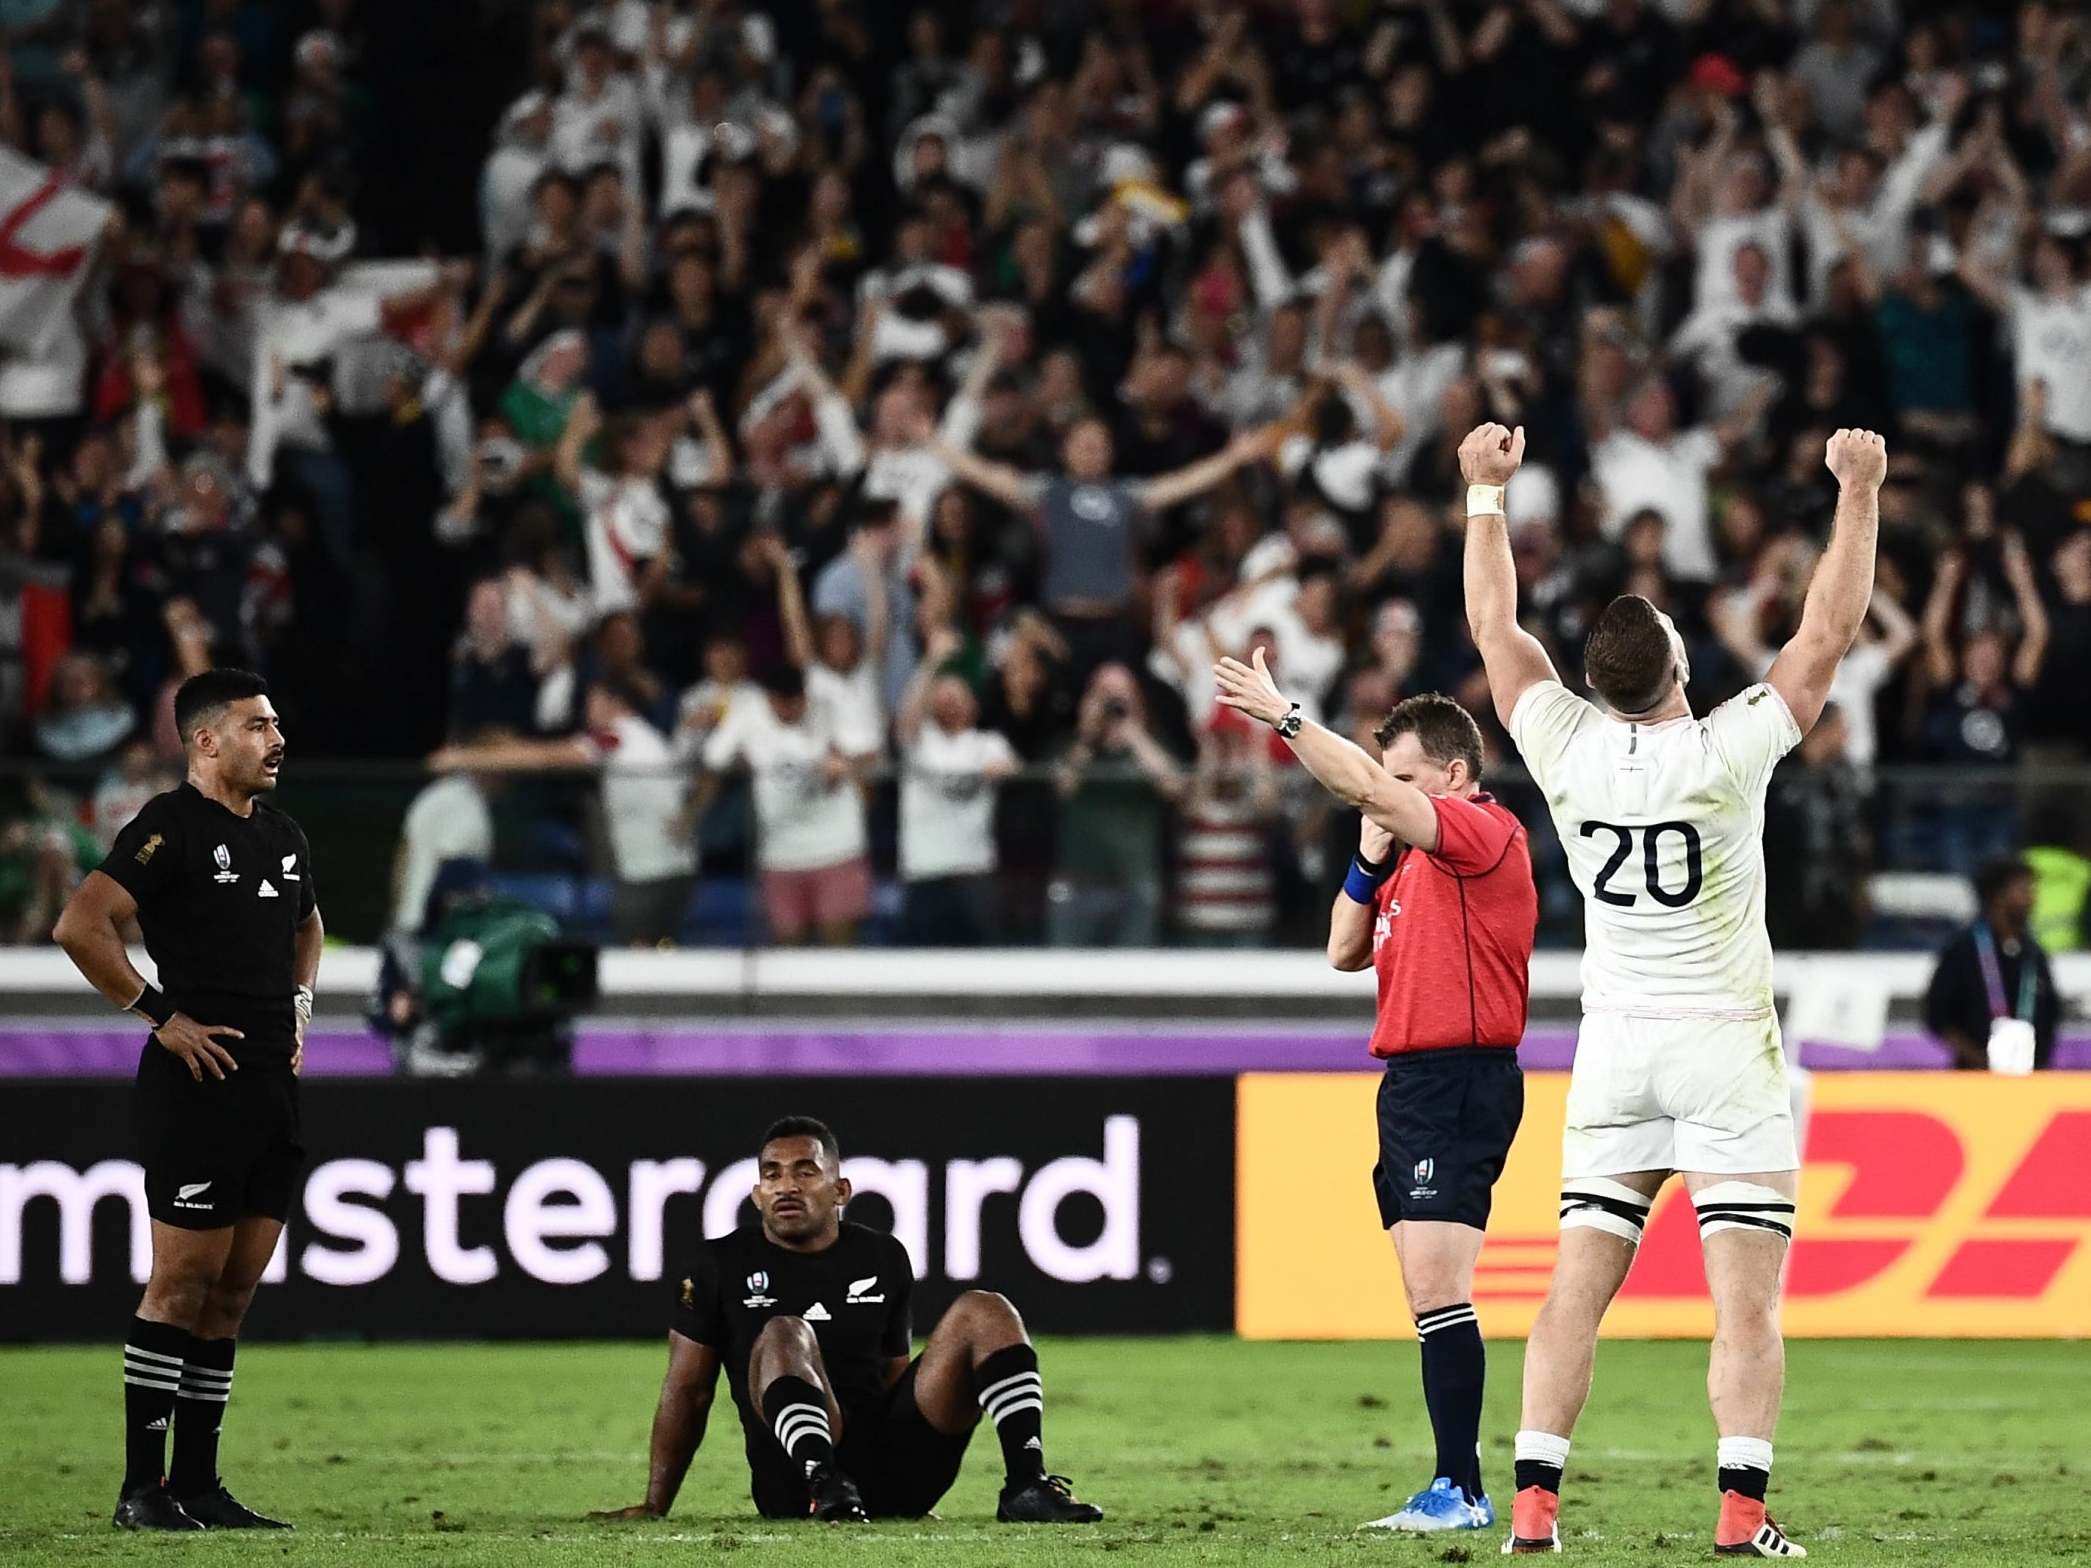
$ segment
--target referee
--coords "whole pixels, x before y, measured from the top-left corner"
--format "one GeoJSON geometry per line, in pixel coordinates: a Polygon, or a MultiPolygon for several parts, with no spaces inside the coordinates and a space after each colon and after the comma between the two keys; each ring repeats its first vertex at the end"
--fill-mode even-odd
{"type": "Polygon", "coordinates": [[[1372,1177],[1383,1223],[1393,1241],[1421,1347],[1422,1385],[1436,1441],[1436,1479],[1375,1527],[1418,1532],[1488,1528],[1495,1515],[1482,1483],[1478,1445],[1486,1355],[1470,1297],[1493,1190],[1521,1120],[1524,1094],[1516,1053],[1524,1029],[1537,906],[1526,835],[1515,816],[1479,788],[1483,744],[1473,717],[1451,699],[1431,693],[1398,703],[1375,733],[1382,760],[1302,717],[1271,681],[1259,649],[1250,667],[1228,658],[1216,667],[1220,702],[1272,725],[1319,782],[1363,816],[1360,848],[1332,911],[1329,957],[1336,969],[1377,971],[1379,1009],[1370,1050],[1388,1063],[1378,1096],[1379,1160],[1372,1177]]]}
{"type": "Polygon", "coordinates": [[[82,973],[109,1001],[147,1021],[153,1031],[139,1059],[136,1117],[152,1236],[152,1272],[124,1349],[125,1473],[113,1523],[125,1529],[290,1528],[240,1505],[217,1475],[219,1432],[232,1384],[236,1334],[283,1228],[303,1160],[296,1081],[324,935],[306,837],[294,821],[259,798],[275,788],[286,745],[263,679],[246,671],[214,668],[182,683],[173,710],[186,755],[186,781],[148,802],[73,896],[56,927],[56,938],[82,973]],[[128,961],[124,933],[135,917],[162,985],[148,984],[128,961]],[[172,1468],[165,1470],[169,1426],[174,1432],[172,1468]]]}

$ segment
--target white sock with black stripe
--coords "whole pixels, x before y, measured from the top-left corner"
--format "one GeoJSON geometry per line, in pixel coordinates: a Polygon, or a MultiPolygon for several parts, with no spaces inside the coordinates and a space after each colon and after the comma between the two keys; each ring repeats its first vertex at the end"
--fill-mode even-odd
{"type": "Polygon", "coordinates": [[[784,1450],[809,1471],[832,1460],[834,1449],[832,1428],[825,1396],[815,1385],[795,1376],[782,1376],[771,1381],[762,1398],[762,1413],[784,1450]]]}

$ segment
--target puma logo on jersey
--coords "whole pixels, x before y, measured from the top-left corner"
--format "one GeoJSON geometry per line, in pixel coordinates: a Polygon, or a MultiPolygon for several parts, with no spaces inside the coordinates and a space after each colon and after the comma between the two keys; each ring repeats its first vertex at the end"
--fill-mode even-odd
{"type": "Polygon", "coordinates": [[[874,1275],[850,1283],[847,1290],[847,1304],[882,1304],[886,1299],[885,1293],[881,1292],[875,1295],[868,1294],[878,1283],[878,1276],[874,1275]]]}
{"type": "Polygon", "coordinates": [[[823,1303],[815,1302],[801,1314],[804,1321],[809,1322],[827,1322],[832,1321],[832,1315],[825,1307],[823,1303]]]}

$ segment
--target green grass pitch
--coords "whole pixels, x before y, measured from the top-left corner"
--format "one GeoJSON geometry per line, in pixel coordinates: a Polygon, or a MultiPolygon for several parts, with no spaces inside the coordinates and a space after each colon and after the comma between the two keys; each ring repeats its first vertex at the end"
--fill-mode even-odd
{"type": "MultiPolygon", "coordinates": [[[[138,1539],[110,1530],[121,1408],[116,1346],[0,1350],[0,1562],[15,1568],[89,1562],[480,1565],[665,1564],[726,1558],[735,1564],[1008,1565],[1095,1563],[1455,1563],[1493,1559],[1503,1534],[1387,1540],[1354,1532],[1428,1480],[1429,1447],[1410,1346],[1245,1344],[1223,1339],[1047,1341],[1048,1457],[1111,1515],[1105,1526],[1080,1531],[1000,1528],[990,1522],[1000,1463],[991,1435],[977,1437],[964,1476],[934,1521],[853,1529],[762,1522],[749,1508],[735,1417],[723,1403],[672,1519],[638,1526],[589,1526],[586,1510],[638,1501],[643,1491],[646,1433],[664,1353],[659,1345],[254,1346],[243,1357],[225,1443],[227,1479],[247,1502],[296,1520],[297,1535],[138,1539]]],[[[2020,1565],[2090,1560],[2091,1347],[2062,1343],[1795,1343],[1773,1495],[1775,1514],[1825,1565],[2020,1565]]],[[[1590,1565],[1677,1565],[1710,1555],[1713,1436],[1703,1402],[1703,1344],[1617,1343],[1602,1347],[1593,1403],[1577,1435],[1562,1523],[1568,1553],[1590,1565]]],[[[1491,1488],[1507,1515],[1519,1347],[1494,1344],[1485,1438],[1491,1488]]]]}

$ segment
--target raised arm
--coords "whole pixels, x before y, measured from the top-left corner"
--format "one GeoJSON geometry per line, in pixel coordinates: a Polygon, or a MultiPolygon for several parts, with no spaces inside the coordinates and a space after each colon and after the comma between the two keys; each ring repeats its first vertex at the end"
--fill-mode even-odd
{"type": "Polygon", "coordinates": [[[779,612],[787,659],[801,671],[809,671],[814,664],[815,648],[804,590],[790,552],[780,537],[773,534],[767,537],[762,547],[772,566],[777,586],[779,612]]]}
{"type": "MultiPolygon", "coordinates": [[[[1430,854],[1438,847],[1439,831],[1436,809],[1427,794],[1397,779],[1353,742],[1319,725],[1302,720],[1295,733],[1285,737],[1300,762],[1331,794],[1395,837],[1430,854]]],[[[1268,672],[1261,647],[1252,652],[1252,665],[1224,657],[1215,667],[1219,703],[1276,728],[1297,706],[1282,696],[1268,672]]]]}
{"type": "Polygon", "coordinates": [[[721,1359],[718,1351],[671,1330],[669,1363],[659,1396],[651,1430],[648,1479],[645,1502],[625,1508],[591,1513],[590,1518],[599,1522],[666,1517],[673,1504],[691,1462],[704,1437],[715,1396],[721,1359]]]}
{"type": "Polygon", "coordinates": [[[1819,718],[1837,669],[1865,619],[1873,596],[1878,526],[1878,492],[1885,475],[1887,458],[1884,438],[1871,431],[1846,429],[1837,431],[1827,443],[1826,463],[1841,487],[1829,544],[1819,562],[1807,592],[1799,627],[1773,663],[1766,680],[1783,699],[1800,731],[1806,735],[1819,718]]]}
{"type": "Polygon", "coordinates": [[[983,459],[970,450],[947,441],[925,419],[918,436],[920,443],[926,446],[964,482],[1000,501],[1013,510],[1029,512],[1034,503],[1033,487],[1025,475],[1013,467],[983,459]]]}
{"type": "Polygon", "coordinates": [[[587,444],[604,424],[593,394],[584,392],[574,402],[555,448],[553,458],[553,474],[560,487],[576,497],[580,495],[584,451],[587,444]]]}
{"type": "Polygon", "coordinates": [[[1523,426],[1511,431],[1499,424],[1486,424],[1471,432],[1458,449],[1461,472],[1468,486],[1463,575],[1469,629],[1484,662],[1494,708],[1506,729],[1519,699],[1534,684],[1559,679],[1544,646],[1520,625],[1517,618],[1517,583],[1504,506],[1504,493],[1526,450],[1523,426]]]}
{"type": "Polygon", "coordinates": [[[1966,577],[1966,561],[1957,551],[1949,551],[1940,559],[1923,613],[1921,627],[1924,646],[1927,677],[1934,686],[1947,686],[1953,682],[1958,666],[1951,623],[1960,588],[1966,577]]]}
{"type": "Polygon", "coordinates": [[[1267,456],[1275,444],[1278,427],[1274,423],[1236,437],[1218,453],[1136,486],[1141,504],[1151,512],[1165,511],[1216,486],[1243,465],[1267,456]]]}
{"type": "Polygon", "coordinates": [[[2038,682],[2050,635],[2049,619],[2023,539],[2014,529],[2003,536],[2003,562],[2006,575],[2014,594],[2022,629],[2019,645],[2013,661],[2012,676],[2014,683],[2023,689],[2029,689],[2038,682]]]}
{"type": "Polygon", "coordinates": [[[1870,605],[1870,615],[1879,627],[1876,649],[1890,666],[1898,665],[1918,640],[1917,625],[1907,611],[1891,592],[1877,584],[1870,605]]]}

